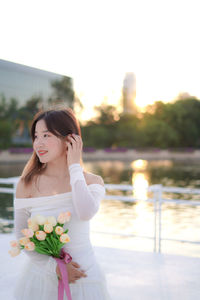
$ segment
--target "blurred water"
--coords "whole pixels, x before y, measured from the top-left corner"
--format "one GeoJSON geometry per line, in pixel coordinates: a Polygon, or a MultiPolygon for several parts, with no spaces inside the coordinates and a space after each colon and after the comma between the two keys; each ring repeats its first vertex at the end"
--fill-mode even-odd
{"type": "MultiPolygon", "coordinates": [[[[122,248],[145,251],[153,251],[153,240],[133,237],[130,238],[117,235],[112,236],[98,233],[96,232],[118,232],[153,237],[154,231],[154,222],[153,205],[144,201],[147,197],[145,191],[145,187],[153,184],[162,184],[166,186],[172,186],[200,188],[200,165],[197,161],[194,164],[169,161],[143,161],[139,160],[132,162],[110,161],[84,162],[85,169],[90,172],[101,175],[106,183],[134,184],[136,191],[135,195],[142,199],[139,203],[127,203],[116,201],[103,200],[99,213],[93,218],[91,223],[92,229],[91,237],[94,244],[100,246],[106,246],[122,248]]],[[[200,207],[178,205],[172,204],[163,204],[162,219],[162,236],[168,238],[181,239],[195,241],[200,241],[200,207]]],[[[5,233],[13,231],[13,201],[11,195],[0,194],[0,231],[5,233]]],[[[170,253],[194,256],[200,257],[200,245],[182,243],[167,241],[162,241],[162,251],[166,253],[170,253]]],[[[6,177],[19,176],[24,166],[22,163],[8,166],[0,166],[0,177],[6,177]]],[[[167,198],[179,198],[191,200],[199,200],[200,196],[167,194],[167,198]]],[[[130,190],[127,194],[131,194],[130,190]]]]}

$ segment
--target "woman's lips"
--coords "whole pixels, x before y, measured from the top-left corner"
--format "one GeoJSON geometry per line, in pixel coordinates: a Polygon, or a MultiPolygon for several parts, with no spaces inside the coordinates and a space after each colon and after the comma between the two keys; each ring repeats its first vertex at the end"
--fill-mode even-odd
{"type": "Polygon", "coordinates": [[[38,151],[38,154],[41,156],[45,155],[48,151],[38,151]]]}

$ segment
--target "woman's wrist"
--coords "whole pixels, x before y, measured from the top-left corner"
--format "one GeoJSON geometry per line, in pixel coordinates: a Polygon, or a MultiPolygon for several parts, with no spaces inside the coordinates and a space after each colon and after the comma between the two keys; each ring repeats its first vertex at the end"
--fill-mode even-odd
{"type": "Polygon", "coordinates": [[[80,166],[81,167],[80,163],[76,162],[74,162],[68,165],[69,170],[70,169],[74,167],[75,166],[80,166]]]}

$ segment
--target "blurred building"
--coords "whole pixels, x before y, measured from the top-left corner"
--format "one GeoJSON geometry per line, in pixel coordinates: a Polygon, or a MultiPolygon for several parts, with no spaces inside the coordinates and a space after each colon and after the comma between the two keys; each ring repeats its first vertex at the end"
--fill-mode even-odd
{"type": "Polygon", "coordinates": [[[134,73],[126,73],[123,84],[122,97],[123,114],[133,114],[137,112],[137,108],[135,103],[136,93],[136,77],[134,73]]]}
{"type": "MultiPolygon", "coordinates": [[[[39,101],[36,108],[46,107],[53,104],[64,104],[72,108],[74,104],[74,98],[73,83],[71,78],[66,76],[19,64],[3,60],[0,60],[0,98],[4,97],[6,102],[13,98],[17,100],[19,108],[26,105],[27,101],[36,99],[39,101]]],[[[25,116],[18,119],[17,118],[18,128],[16,132],[13,136],[12,141],[15,144],[25,144],[31,142],[29,131],[29,125],[28,121],[25,116]]],[[[34,116],[35,113],[29,105],[29,110],[31,110],[34,116]]]]}
{"type": "Polygon", "coordinates": [[[65,78],[70,79],[72,78],[58,74],[27,66],[3,60],[0,60],[0,94],[5,96],[6,99],[14,98],[19,101],[19,105],[25,104],[25,102],[33,97],[40,97],[45,102],[50,98],[54,97],[54,90],[51,84],[56,81],[61,81],[65,78]]]}

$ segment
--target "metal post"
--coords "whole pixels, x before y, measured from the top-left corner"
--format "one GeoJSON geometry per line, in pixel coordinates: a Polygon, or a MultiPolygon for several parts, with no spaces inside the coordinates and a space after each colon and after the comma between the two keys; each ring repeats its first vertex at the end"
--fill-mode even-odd
{"type": "Polygon", "coordinates": [[[16,194],[17,182],[15,182],[17,181],[13,182],[13,188],[14,190],[13,194],[13,198],[14,198],[16,194]]]}
{"type": "Polygon", "coordinates": [[[157,252],[157,246],[156,248],[157,242],[157,188],[154,192],[154,252],[157,252]]]}
{"type": "Polygon", "coordinates": [[[159,186],[158,195],[158,200],[159,210],[158,208],[159,216],[159,253],[161,253],[161,243],[162,239],[161,235],[162,223],[162,217],[161,219],[162,215],[162,185],[159,186]]]}

